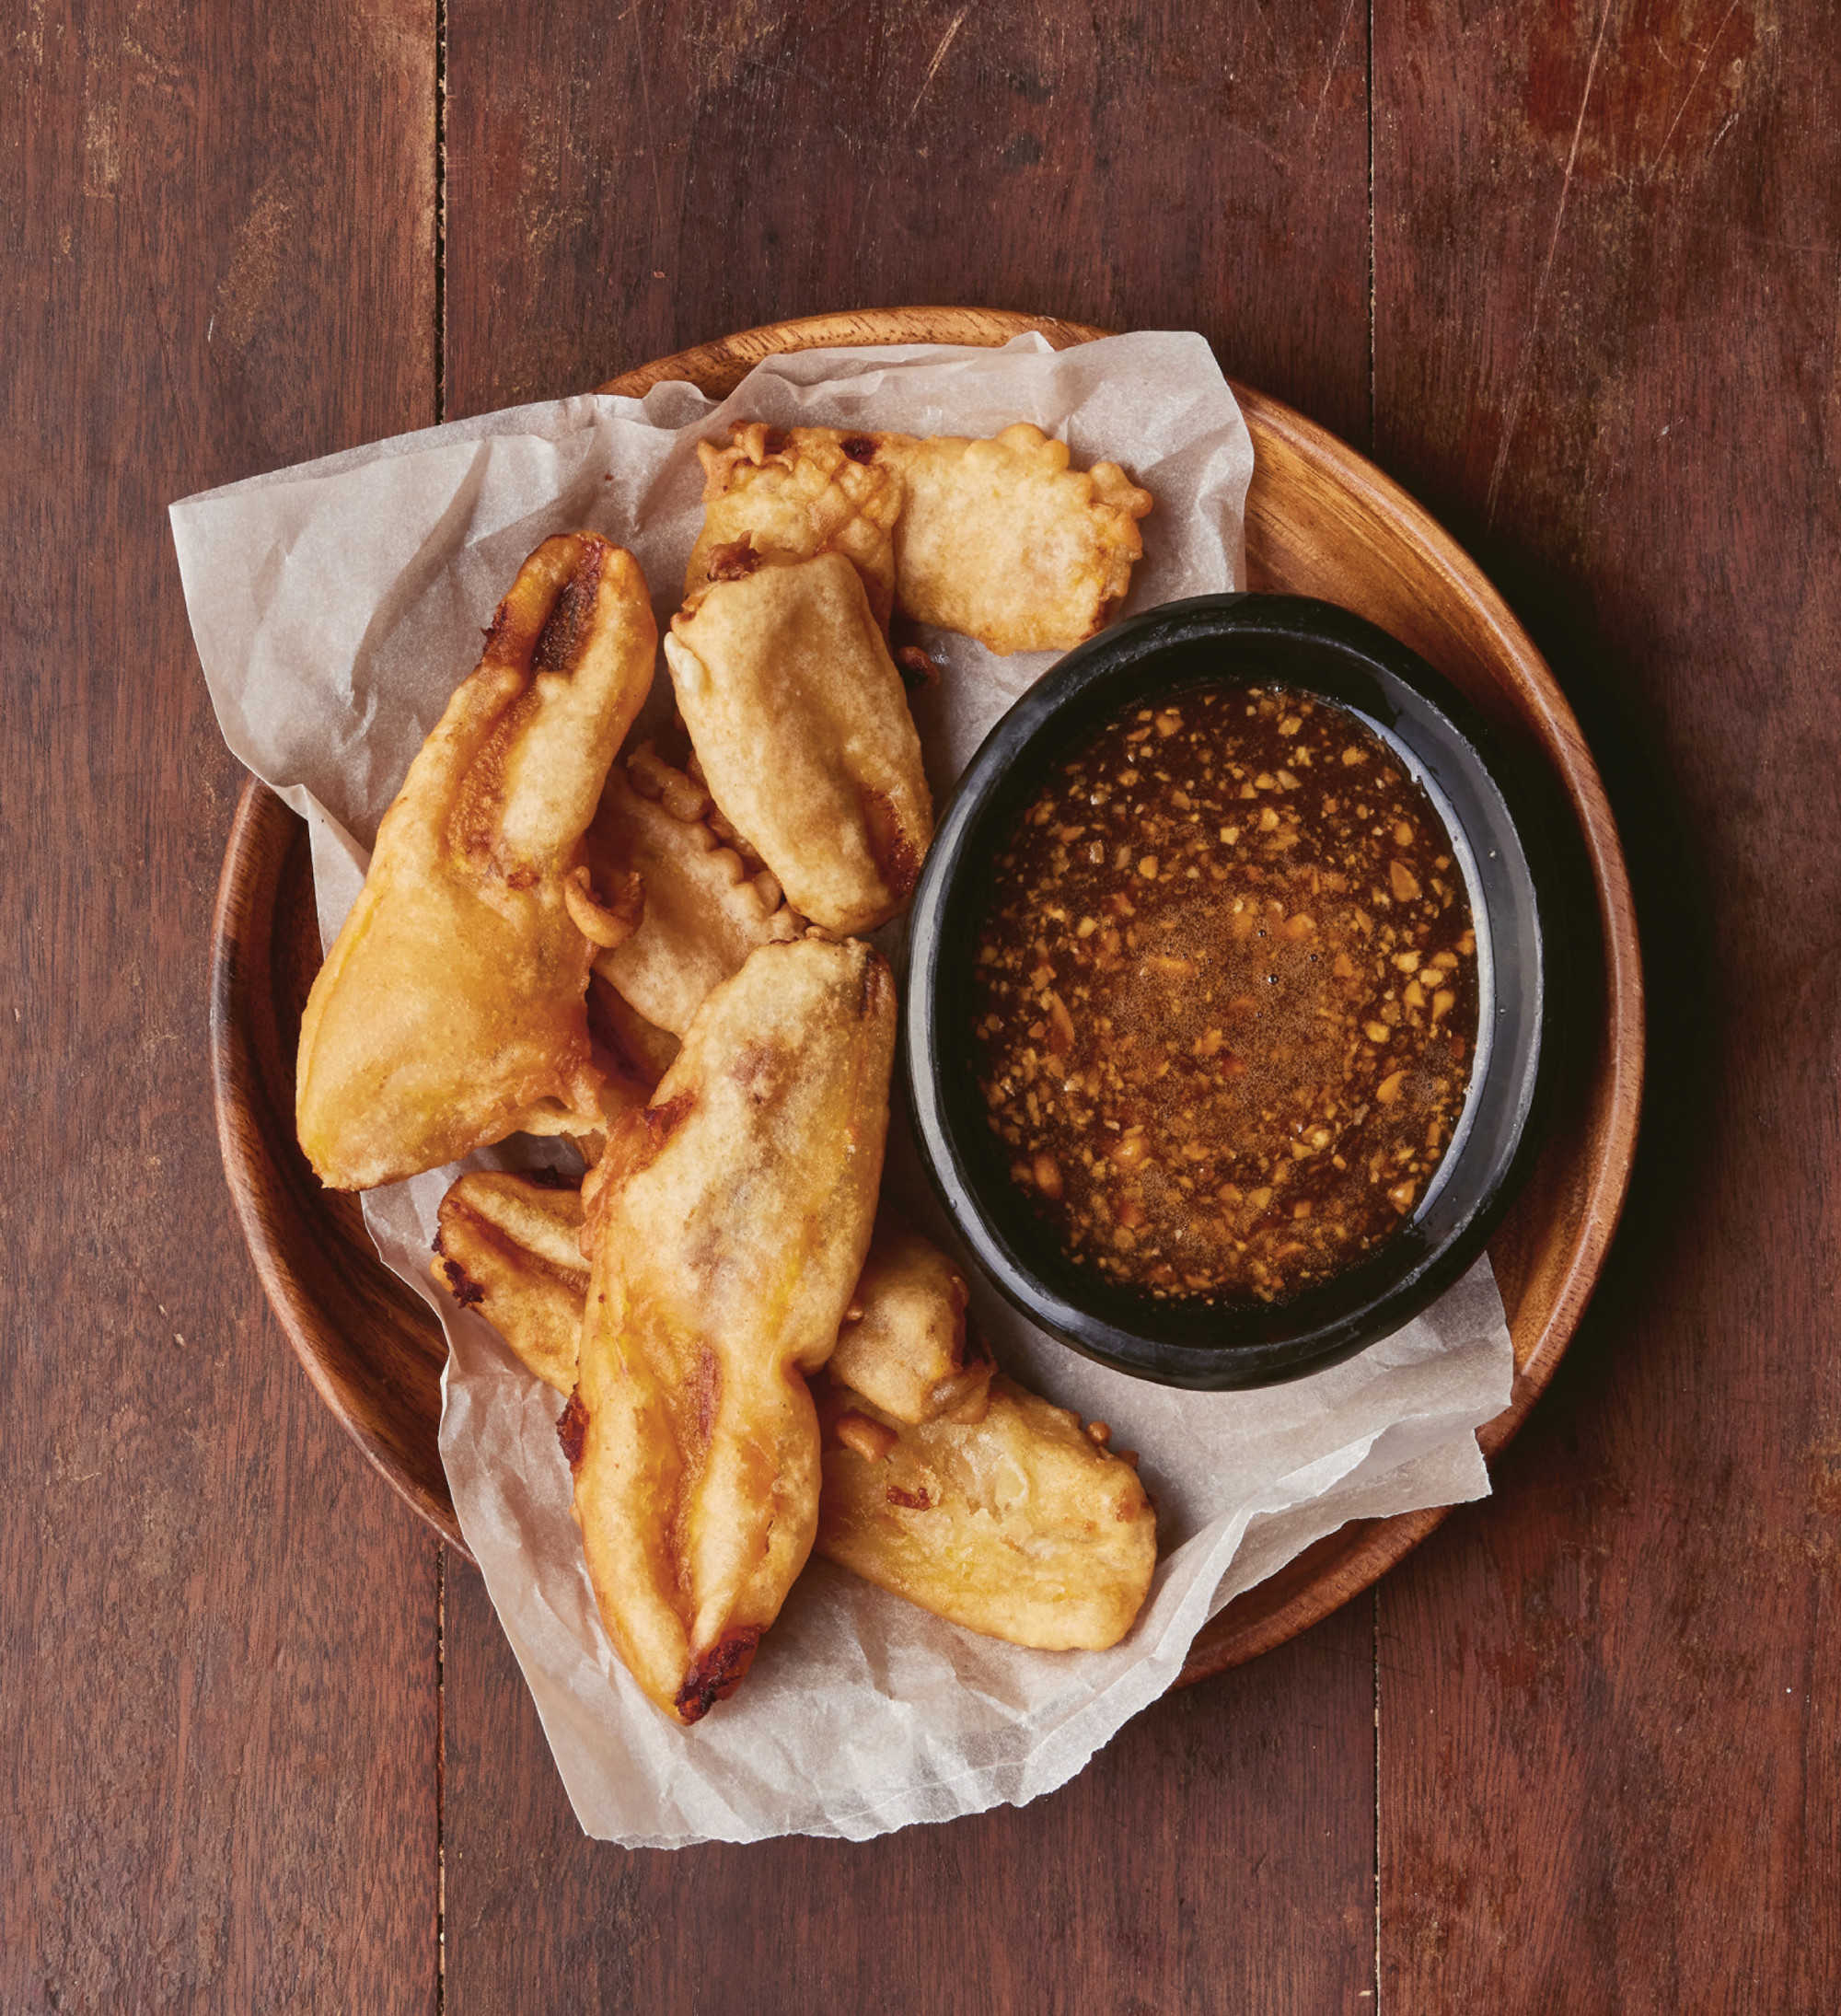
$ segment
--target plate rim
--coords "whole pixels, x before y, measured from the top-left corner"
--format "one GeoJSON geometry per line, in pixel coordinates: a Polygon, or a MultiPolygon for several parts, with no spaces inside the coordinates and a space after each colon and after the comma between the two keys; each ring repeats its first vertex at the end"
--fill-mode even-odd
{"type": "MultiPolygon", "coordinates": [[[[1367,502],[1429,558],[1482,621],[1491,653],[1509,665],[1521,698],[1532,704],[1579,821],[1597,903],[1603,949],[1608,1065],[1593,1081],[1588,1104],[1599,1139],[1549,1317],[1524,1361],[1518,1358],[1509,1405],[1477,1432],[1486,1463],[1501,1454],[1553,1376],[1601,1276],[1630,1184],[1639,1120],[1644,1062],[1643,985],[1633,897],[1608,798],[1576,719],[1546,661],[1481,569],[1430,515],[1360,451],[1282,402],[1229,378],[1249,425],[1364,490],[1367,502]]],[[[237,1218],[267,1300],[315,1388],[374,1467],[424,1522],[470,1560],[449,1503],[402,1472],[350,1405],[318,1338],[316,1298],[279,1249],[265,1207],[281,1175],[248,1120],[249,1088],[256,1073],[240,1007],[252,981],[239,955],[244,925],[263,912],[262,865],[286,851],[295,817],[261,779],[249,778],[232,817],[212,921],[209,1055],[220,1153],[237,1218]]],[[[1369,1588],[1432,1532],[1453,1508],[1442,1506],[1343,1524],[1223,1608],[1201,1628],[1175,1686],[1187,1685],[1275,1649],[1369,1588]]],[[[596,388],[634,398],[669,378],[724,391],[764,356],[805,348],[914,342],[996,345],[1033,330],[1060,349],[1112,333],[1091,325],[1004,309],[913,307],[812,315],[746,329],[632,367],[596,388]]],[[[420,1318],[439,1337],[432,1310],[420,1318]]],[[[394,1283],[374,1254],[366,1261],[394,1283]]]]}

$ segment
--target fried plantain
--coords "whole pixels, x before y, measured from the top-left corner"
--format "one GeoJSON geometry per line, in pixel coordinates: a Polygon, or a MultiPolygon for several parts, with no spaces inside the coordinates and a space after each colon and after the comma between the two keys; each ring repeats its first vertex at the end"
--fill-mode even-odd
{"type": "Polygon", "coordinates": [[[896,1014],[887,964],[868,945],[811,938],[763,946],[703,1001],[648,1108],[614,1133],[585,1191],[591,1272],[576,1387],[564,1420],[574,1463],[574,1507],[600,1610],[617,1651],[651,1699],[682,1722],[693,1722],[738,1685],[809,1552],[816,1524],[820,1469],[817,1422],[805,1378],[829,1356],[868,1246],[885,1142],[896,1014]]]}
{"type": "Polygon", "coordinates": [[[314,1169],[331,1188],[365,1188],[417,1174],[515,1132],[581,1133],[604,1124],[601,1075],[593,1062],[584,1000],[591,958],[633,928],[638,891],[626,886],[604,903],[592,886],[583,840],[614,757],[650,687],[656,637],[643,578],[631,555],[590,533],[550,538],[528,558],[493,619],[479,667],[457,689],[381,823],[365,883],[313,985],[301,1025],[296,1083],[297,1136],[314,1169]]]}

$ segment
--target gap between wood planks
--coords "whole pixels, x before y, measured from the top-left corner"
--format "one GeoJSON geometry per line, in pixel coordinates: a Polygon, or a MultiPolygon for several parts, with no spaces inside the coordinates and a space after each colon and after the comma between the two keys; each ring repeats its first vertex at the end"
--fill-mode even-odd
{"type": "Polygon", "coordinates": [[[1379,1616],[1381,1582],[1377,1581],[1371,1590],[1371,1631],[1373,1657],[1373,1756],[1374,1788],[1373,1922],[1372,1999],[1376,2016],[1381,2007],[1382,1946],[1382,1912],[1380,1851],[1382,1784],[1381,1774],[1381,1678],[1379,1656],[1379,1616]]]}
{"type": "Polygon", "coordinates": [[[445,280],[447,19],[446,0],[434,0],[434,357],[435,424],[446,421],[445,337],[446,304],[445,280]]]}

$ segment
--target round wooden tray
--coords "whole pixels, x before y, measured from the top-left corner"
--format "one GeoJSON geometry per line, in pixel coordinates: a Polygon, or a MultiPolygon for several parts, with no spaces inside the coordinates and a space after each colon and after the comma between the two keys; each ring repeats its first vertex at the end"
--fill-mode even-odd
{"type": "MultiPolygon", "coordinates": [[[[1257,456],[1245,521],[1251,585],[1317,596],[1355,609],[1413,647],[1453,679],[1510,733],[1540,748],[1571,805],[1579,899],[1568,920],[1563,1018],[1544,1145],[1527,1187],[1489,1248],[1513,1338],[1517,1373],[1511,1404],[1479,1436],[1486,1457],[1505,1445],[1552,1374],[1596,1281],[1626,1192],[1637,1131],[1644,1050],[1640,970],[1630,891],[1609,806],[1573,715],[1537,651],[1475,564],[1418,506],[1361,456],[1285,406],[1236,385],[1257,456]]],[[[318,958],[305,825],[252,779],[233,820],[215,910],[210,1035],[219,1142],[236,1207],[266,1293],[317,1389],[378,1470],[435,1530],[464,1553],[436,1447],[444,1338],[427,1308],[377,1261],[354,1199],[322,1190],[297,1149],[293,1130],[294,1062],[300,1014],[318,958]]],[[[1223,1610],[1199,1635],[1181,1677],[1190,1681],[1250,1658],[1292,1637],[1371,1584],[1440,1523],[1442,1508],[1346,1525],[1223,1610]]],[[[636,396],[664,379],[684,379],[724,395],[765,354],[805,347],[895,342],[1002,343],[1024,330],[1039,330],[1059,349],[1105,331],[994,310],[913,308],[809,318],[746,332],[629,371],[605,388],[636,396]]]]}

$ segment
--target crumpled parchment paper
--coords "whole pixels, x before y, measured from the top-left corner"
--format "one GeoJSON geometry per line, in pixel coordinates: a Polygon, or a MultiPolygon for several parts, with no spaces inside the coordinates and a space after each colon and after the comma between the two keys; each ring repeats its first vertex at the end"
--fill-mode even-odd
{"type": "MultiPolygon", "coordinates": [[[[1175,1393],[1089,1363],[1031,1328],[971,1271],[974,1319],[1024,1382],[1114,1429],[1114,1446],[1137,1449],[1160,1516],[1161,1558],[1153,1593],[1129,1638],[1105,1654],[1024,1651],[950,1627],[816,1558],[800,1580],[741,1691],[689,1732],[646,1703],[610,1651],[585,1574],[555,1429],[557,1397],[522,1369],[485,1321],[430,1288],[428,1252],[451,1167],[366,1196],[364,1214],[383,1259],[430,1300],[449,1338],[440,1445],[459,1522],[531,1689],[578,1819],[589,1835],[649,1847],[808,1833],[855,1837],[1034,1799],[1064,1782],[1134,1713],[1169,1686],[1205,1619],[1345,1521],[1476,1498],[1489,1489],[1474,1431],[1509,1402],[1513,1354],[1487,1259],[1419,1320],[1344,1366],[1252,1395],[1175,1393]]],[[[170,516],[195,639],[226,741],[310,822],[319,925],[329,943],[361,885],[368,844],[416,749],[477,656],[480,632],[526,554],[550,533],[586,526],[636,552],[666,626],[701,513],[695,442],[736,419],[978,435],[1025,418],[1069,440],[1078,462],[1117,458],[1157,497],[1128,608],[1243,585],[1243,505],[1254,458],[1245,424],[1206,342],[1195,334],[1140,332],[1055,353],[1031,335],[1001,350],[913,347],[802,353],[768,359],[719,407],[685,384],[662,384],[639,401],[593,394],[481,416],[281,471],[177,504],[170,516]]],[[[993,658],[967,639],[923,635],[945,677],[915,703],[935,794],[942,800],[989,727],[1050,658],[993,658]]],[[[891,1138],[889,1191],[936,1235],[951,1241],[898,1127],[891,1138]]],[[[568,1150],[516,1140],[473,1161],[515,1166],[567,1159],[568,1150]]],[[[669,710],[662,665],[651,707],[669,710]]]]}

